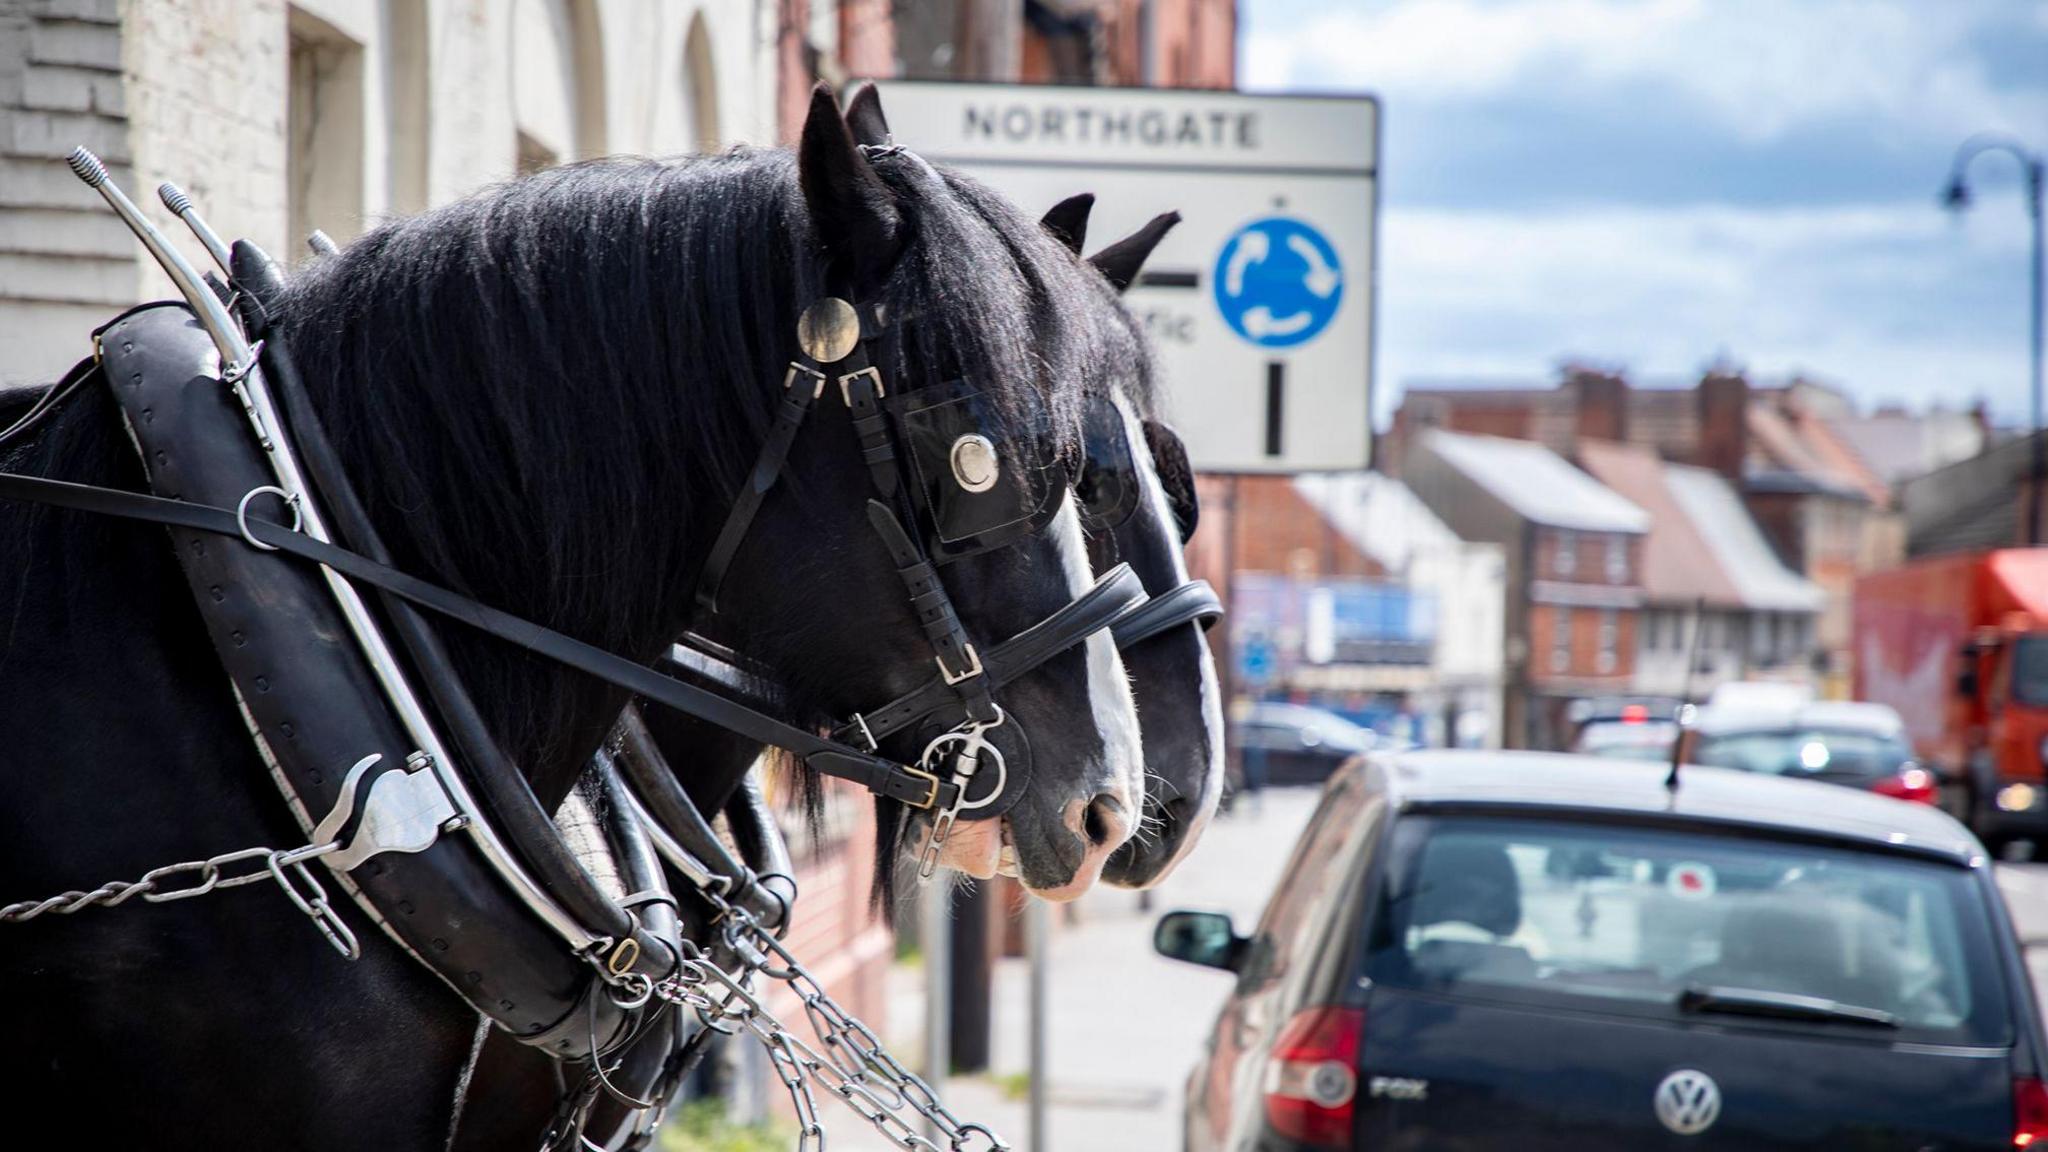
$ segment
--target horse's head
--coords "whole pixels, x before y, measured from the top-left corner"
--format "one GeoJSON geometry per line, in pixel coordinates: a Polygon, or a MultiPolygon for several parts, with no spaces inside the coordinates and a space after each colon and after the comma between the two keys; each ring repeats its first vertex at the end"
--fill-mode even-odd
{"type": "MultiPolygon", "coordinates": [[[[672,162],[612,158],[548,170],[378,229],[297,277],[280,321],[347,469],[399,566],[607,649],[651,660],[688,627],[705,629],[767,667],[799,713],[823,719],[869,709],[938,677],[932,615],[945,592],[967,638],[984,647],[1012,636],[1070,602],[1093,583],[1084,533],[1070,490],[1077,463],[1083,380],[1099,372],[1105,307],[1090,272],[994,193],[891,148],[860,148],[828,92],[817,93],[800,146],[672,162]],[[715,613],[707,619],[692,594],[784,403],[785,384],[816,396],[752,522],[726,565],[715,613]],[[831,298],[858,306],[858,358],[821,357],[798,317],[831,298]],[[903,572],[928,559],[937,575],[914,597],[903,572]],[[841,379],[864,359],[881,394],[841,379]],[[904,531],[892,539],[871,512],[885,504],[904,531]],[[878,468],[876,435],[886,427],[894,461],[878,468]]],[[[1084,890],[1137,823],[1143,787],[1136,715],[1122,664],[1106,631],[1059,653],[994,694],[1005,720],[986,735],[1020,786],[1003,793],[1004,820],[968,820],[947,843],[948,863],[985,876],[1010,859],[1029,887],[1060,897],[1084,890]]],[[[457,629],[445,633],[452,657],[496,737],[546,801],[560,799],[625,706],[624,693],[457,629]]],[[[912,725],[882,741],[882,754],[914,765],[937,732],[912,725]]],[[[964,677],[970,663],[955,651],[943,671],[964,677]]],[[[902,823],[885,811],[885,833],[893,843],[902,823]]],[[[871,95],[856,111],[879,122],[871,95]]]]}
{"type": "MultiPolygon", "coordinates": [[[[1130,286],[1148,255],[1179,218],[1168,213],[1090,258],[1117,313],[1125,319],[1123,354],[1113,359],[1114,376],[1093,380],[1085,428],[1085,459],[1076,489],[1090,533],[1090,553],[1097,571],[1128,562],[1153,597],[1166,597],[1190,583],[1183,547],[1196,528],[1197,508],[1193,471],[1181,440],[1160,417],[1153,363],[1139,324],[1116,297],[1130,286]]],[[[1137,834],[1113,855],[1103,874],[1110,883],[1145,888],[1165,877],[1191,849],[1217,808],[1223,778],[1223,717],[1217,676],[1201,622],[1182,619],[1122,648],[1142,717],[1146,781],[1144,808],[1137,834]]],[[[1077,256],[1083,248],[1093,197],[1085,194],[1060,202],[1041,222],[1077,256]]]]}
{"type": "MultiPolygon", "coordinates": [[[[858,142],[827,91],[816,93],[797,153],[799,252],[817,264],[816,280],[794,303],[803,308],[826,296],[847,299],[860,312],[864,356],[880,374],[894,463],[875,468],[878,423],[849,408],[837,361],[825,365],[824,390],[721,584],[716,637],[768,666],[796,709],[839,718],[863,711],[944,675],[966,673],[955,658],[935,662],[928,603],[912,606],[900,570],[909,554],[883,546],[869,520],[878,489],[901,483],[900,518],[980,652],[1023,631],[1075,599],[1095,583],[1080,509],[1074,497],[1085,381],[1103,376],[1115,348],[1103,333],[1120,321],[1086,269],[995,193],[881,141],[858,142]]],[[[940,862],[976,876],[1013,873],[1040,895],[1068,899],[1085,890],[1135,829],[1143,800],[1141,746],[1129,681],[1109,633],[1102,630],[993,692],[1003,720],[985,733],[1011,782],[998,820],[969,811],[945,840],[940,862]]],[[[916,764],[951,718],[881,737],[884,754],[916,764]]],[[[865,137],[887,132],[868,89],[850,113],[865,137]]],[[[916,846],[930,817],[917,812],[906,823],[916,846]]],[[[885,812],[885,839],[905,831],[895,812],[885,812]]]]}

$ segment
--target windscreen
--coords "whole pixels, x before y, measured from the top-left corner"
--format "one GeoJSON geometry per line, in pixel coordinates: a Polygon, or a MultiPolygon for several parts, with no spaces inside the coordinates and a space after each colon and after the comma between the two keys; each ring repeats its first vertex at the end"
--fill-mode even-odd
{"type": "Polygon", "coordinates": [[[2048,706],[2048,635],[2032,634],[2019,637],[2015,643],[2012,662],[2011,695],[2021,703],[2037,706],[2048,706]]]}
{"type": "Polygon", "coordinates": [[[1697,764],[1777,775],[1862,778],[1877,778],[1898,774],[1912,759],[1912,750],[1901,736],[1866,731],[1819,728],[1703,733],[1691,758],[1697,764]]]}
{"type": "Polygon", "coordinates": [[[1964,868],[1884,854],[1710,834],[1548,821],[1437,817],[1403,825],[1374,920],[1370,968],[1377,983],[1489,998],[1544,999],[1670,1015],[1703,992],[1721,990],[1752,998],[1795,995],[1886,1014],[1895,1022],[1894,1037],[1916,1033],[1947,1042],[2003,1043],[2007,1030],[1992,931],[1978,888],[1964,868]]]}

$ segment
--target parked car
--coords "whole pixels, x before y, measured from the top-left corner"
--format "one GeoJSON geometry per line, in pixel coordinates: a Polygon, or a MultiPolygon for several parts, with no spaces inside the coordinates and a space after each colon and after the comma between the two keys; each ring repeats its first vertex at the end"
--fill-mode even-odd
{"type": "Polygon", "coordinates": [[[1255,703],[1232,728],[1231,739],[1246,757],[1263,756],[1265,784],[1320,784],[1339,764],[1376,746],[1377,734],[1324,709],[1286,702],[1264,701],[1255,703]]]}
{"type": "Polygon", "coordinates": [[[1663,721],[1674,722],[1682,701],[1675,697],[1634,694],[1587,697],[1572,701],[1567,707],[1565,715],[1567,724],[1566,735],[1561,750],[1577,750],[1584,733],[1590,728],[1612,724],[1663,721]]]}
{"type": "Polygon", "coordinates": [[[1866,703],[1814,702],[1788,707],[1746,707],[1710,706],[1702,711],[1696,731],[1689,735],[1688,762],[1752,772],[1792,776],[1860,788],[1899,798],[1932,804],[1939,799],[1939,781],[1917,762],[1898,713],[1886,705],[1866,703]]]}
{"type": "Polygon", "coordinates": [[[1191,1152],[1275,1152],[1330,1148],[1594,1152],[1656,1148],[1774,1152],[1795,1149],[2004,1151],[2048,1141],[2043,1035],[2033,988],[1981,845],[1939,809],[1802,781],[1687,766],[1671,791],[1660,766],[1548,754],[1435,751],[1369,756],[1331,778],[1259,925],[1243,936],[1219,913],[1173,912],[1159,922],[1154,944],[1164,955],[1233,972],[1238,981],[1187,1084],[1184,1146],[1191,1152]]]}
{"type": "Polygon", "coordinates": [[[1624,719],[1594,721],[1580,728],[1571,750],[1576,753],[1601,757],[1636,760],[1669,761],[1681,731],[1677,721],[1633,716],[1624,719]]]}

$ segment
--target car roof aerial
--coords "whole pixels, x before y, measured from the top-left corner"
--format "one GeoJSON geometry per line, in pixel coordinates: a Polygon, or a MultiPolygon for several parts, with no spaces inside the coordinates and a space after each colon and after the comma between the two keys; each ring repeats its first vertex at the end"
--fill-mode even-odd
{"type": "Polygon", "coordinates": [[[1576,812],[1601,817],[1756,831],[1778,836],[1825,839],[1968,864],[1983,853],[1961,824],[1931,806],[1907,803],[1841,786],[1688,764],[1675,793],[1665,790],[1665,765],[1590,756],[1510,751],[1430,750],[1376,755],[1365,770],[1379,774],[1393,802],[1404,809],[1526,810],[1530,812],[1576,812]]]}

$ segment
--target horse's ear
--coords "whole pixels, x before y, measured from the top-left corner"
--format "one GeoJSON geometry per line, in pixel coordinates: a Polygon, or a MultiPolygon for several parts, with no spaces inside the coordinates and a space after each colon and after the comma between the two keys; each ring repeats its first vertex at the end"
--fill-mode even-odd
{"type": "Polygon", "coordinates": [[[846,106],[845,118],[856,144],[864,146],[881,147],[890,144],[891,133],[882,109],[878,90],[873,83],[864,81],[857,86],[846,106]]]}
{"type": "Polygon", "coordinates": [[[1081,254],[1085,240],[1089,216],[1095,199],[1093,193],[1082,193],[1063,200],[1051,208],[1042,219],[1042,226],[1077,256],[1081,254]]]}
{"type": "Polygon", "coordinates": [[[1135,233],[1099,251],[1088,258],[1119,292],[1127,290],[1158,243],[1180,220],[1179,212],[1167,212],[1154,218],[1135,233]]]}
{"type": "Polygon", "coordinates": [[[892,193],[876,174],[857,146],[828,84],[816,85],[798,148],[799,180],[816,238],[829,256],[857,281],[877,280],[893,263],[899,248],[900,216],[892,193]]]}

